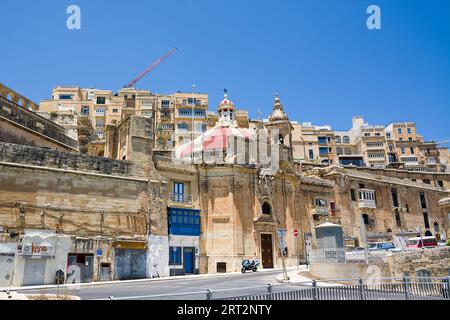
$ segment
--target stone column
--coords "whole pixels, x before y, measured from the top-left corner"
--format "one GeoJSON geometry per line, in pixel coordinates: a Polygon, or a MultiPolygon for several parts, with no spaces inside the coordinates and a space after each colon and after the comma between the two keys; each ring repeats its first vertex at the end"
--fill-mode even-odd
{"type": "Polygon", "coordinates": [[[450,197],[445,197],[439,201],[438,206],[440,207],[442,214],[444,218],[443,228],[442,232],[445,232],[446,238],[447,239],[449,239],[450,233],[450,197]]]}

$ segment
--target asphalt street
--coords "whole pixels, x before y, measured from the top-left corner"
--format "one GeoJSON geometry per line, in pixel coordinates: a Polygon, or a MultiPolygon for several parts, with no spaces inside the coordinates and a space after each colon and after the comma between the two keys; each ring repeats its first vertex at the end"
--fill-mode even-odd
{"type": "MultiPolygon", "coordinates": [[[[297,288],[288,284],[282,284],[276,281],[276,276],[282,273],[279,269],[276,271],[269,271],[252,273],[199,277],[193,276],[189,278],[178,279],[174,278],[165,280],[116,283],[87,286],[75,289],[60,288],[60,293],[65,293],[78,296],[83,300],[98,299],[107,299],[108,297],[121,298],[133,297],[135,299],[149,299],[153,300],[162,299],[177,300],[206,299],[206,293],[184,295],[184,293],[212,290],[213,298],[223,298],[251,294],[258,294],[267,292],[265,286],[269,283],[273,285],[273,292],[291,290],[297,288]],[[166,295],[164,294],[176,294],[173,296],[139,298],[145,296],[166,295]],[[246,287],[262,286],[259,288],[245,289],[246,287]],[[214,292],[215,290],[228,290],[225,292],[214,292]]],[[[19,292],[36,294],[43,293],[43,290],[38,290],[30,291],[19,291],[19,292]]],[[[55,294],[57,289],[49,289],[44,292],[50,294],[55,294]]]]}

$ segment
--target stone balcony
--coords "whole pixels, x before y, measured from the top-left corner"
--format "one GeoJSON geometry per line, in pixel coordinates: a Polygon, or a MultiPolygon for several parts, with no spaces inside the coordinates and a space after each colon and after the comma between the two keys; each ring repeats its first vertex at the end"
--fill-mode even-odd
{"type": "Polygon", "coordinates": [[[328,207],[324,206],[315,206],[314,209],[314,214],[317,215],[328,215],[329,213],[328,207]]]}

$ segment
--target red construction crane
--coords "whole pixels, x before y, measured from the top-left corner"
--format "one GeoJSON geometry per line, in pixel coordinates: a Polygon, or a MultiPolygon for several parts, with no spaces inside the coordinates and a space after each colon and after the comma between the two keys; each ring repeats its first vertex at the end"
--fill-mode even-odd
{"type": "Polygon", "coordinates": [[[129,85],[124,86],[124,88],[131,88],[135,86],[135,84],[148,74],[150,72],[154,69],[177,50],[177,48],[173,48],[164,55],[157,60],[150,66],[137,77],[128,84],[129,85]]]}

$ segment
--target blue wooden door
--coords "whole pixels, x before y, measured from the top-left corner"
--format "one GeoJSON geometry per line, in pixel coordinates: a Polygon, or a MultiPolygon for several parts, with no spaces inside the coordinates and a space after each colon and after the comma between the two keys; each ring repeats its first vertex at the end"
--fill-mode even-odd
{"type": "Polygon", "coordinates": [[[194,253],[192,248],[184,248],[184,252],[183,256],[184,260],[184,265],[185,273],[193,273],[194,271],[194,265],[193,253],[194,253]]]}

